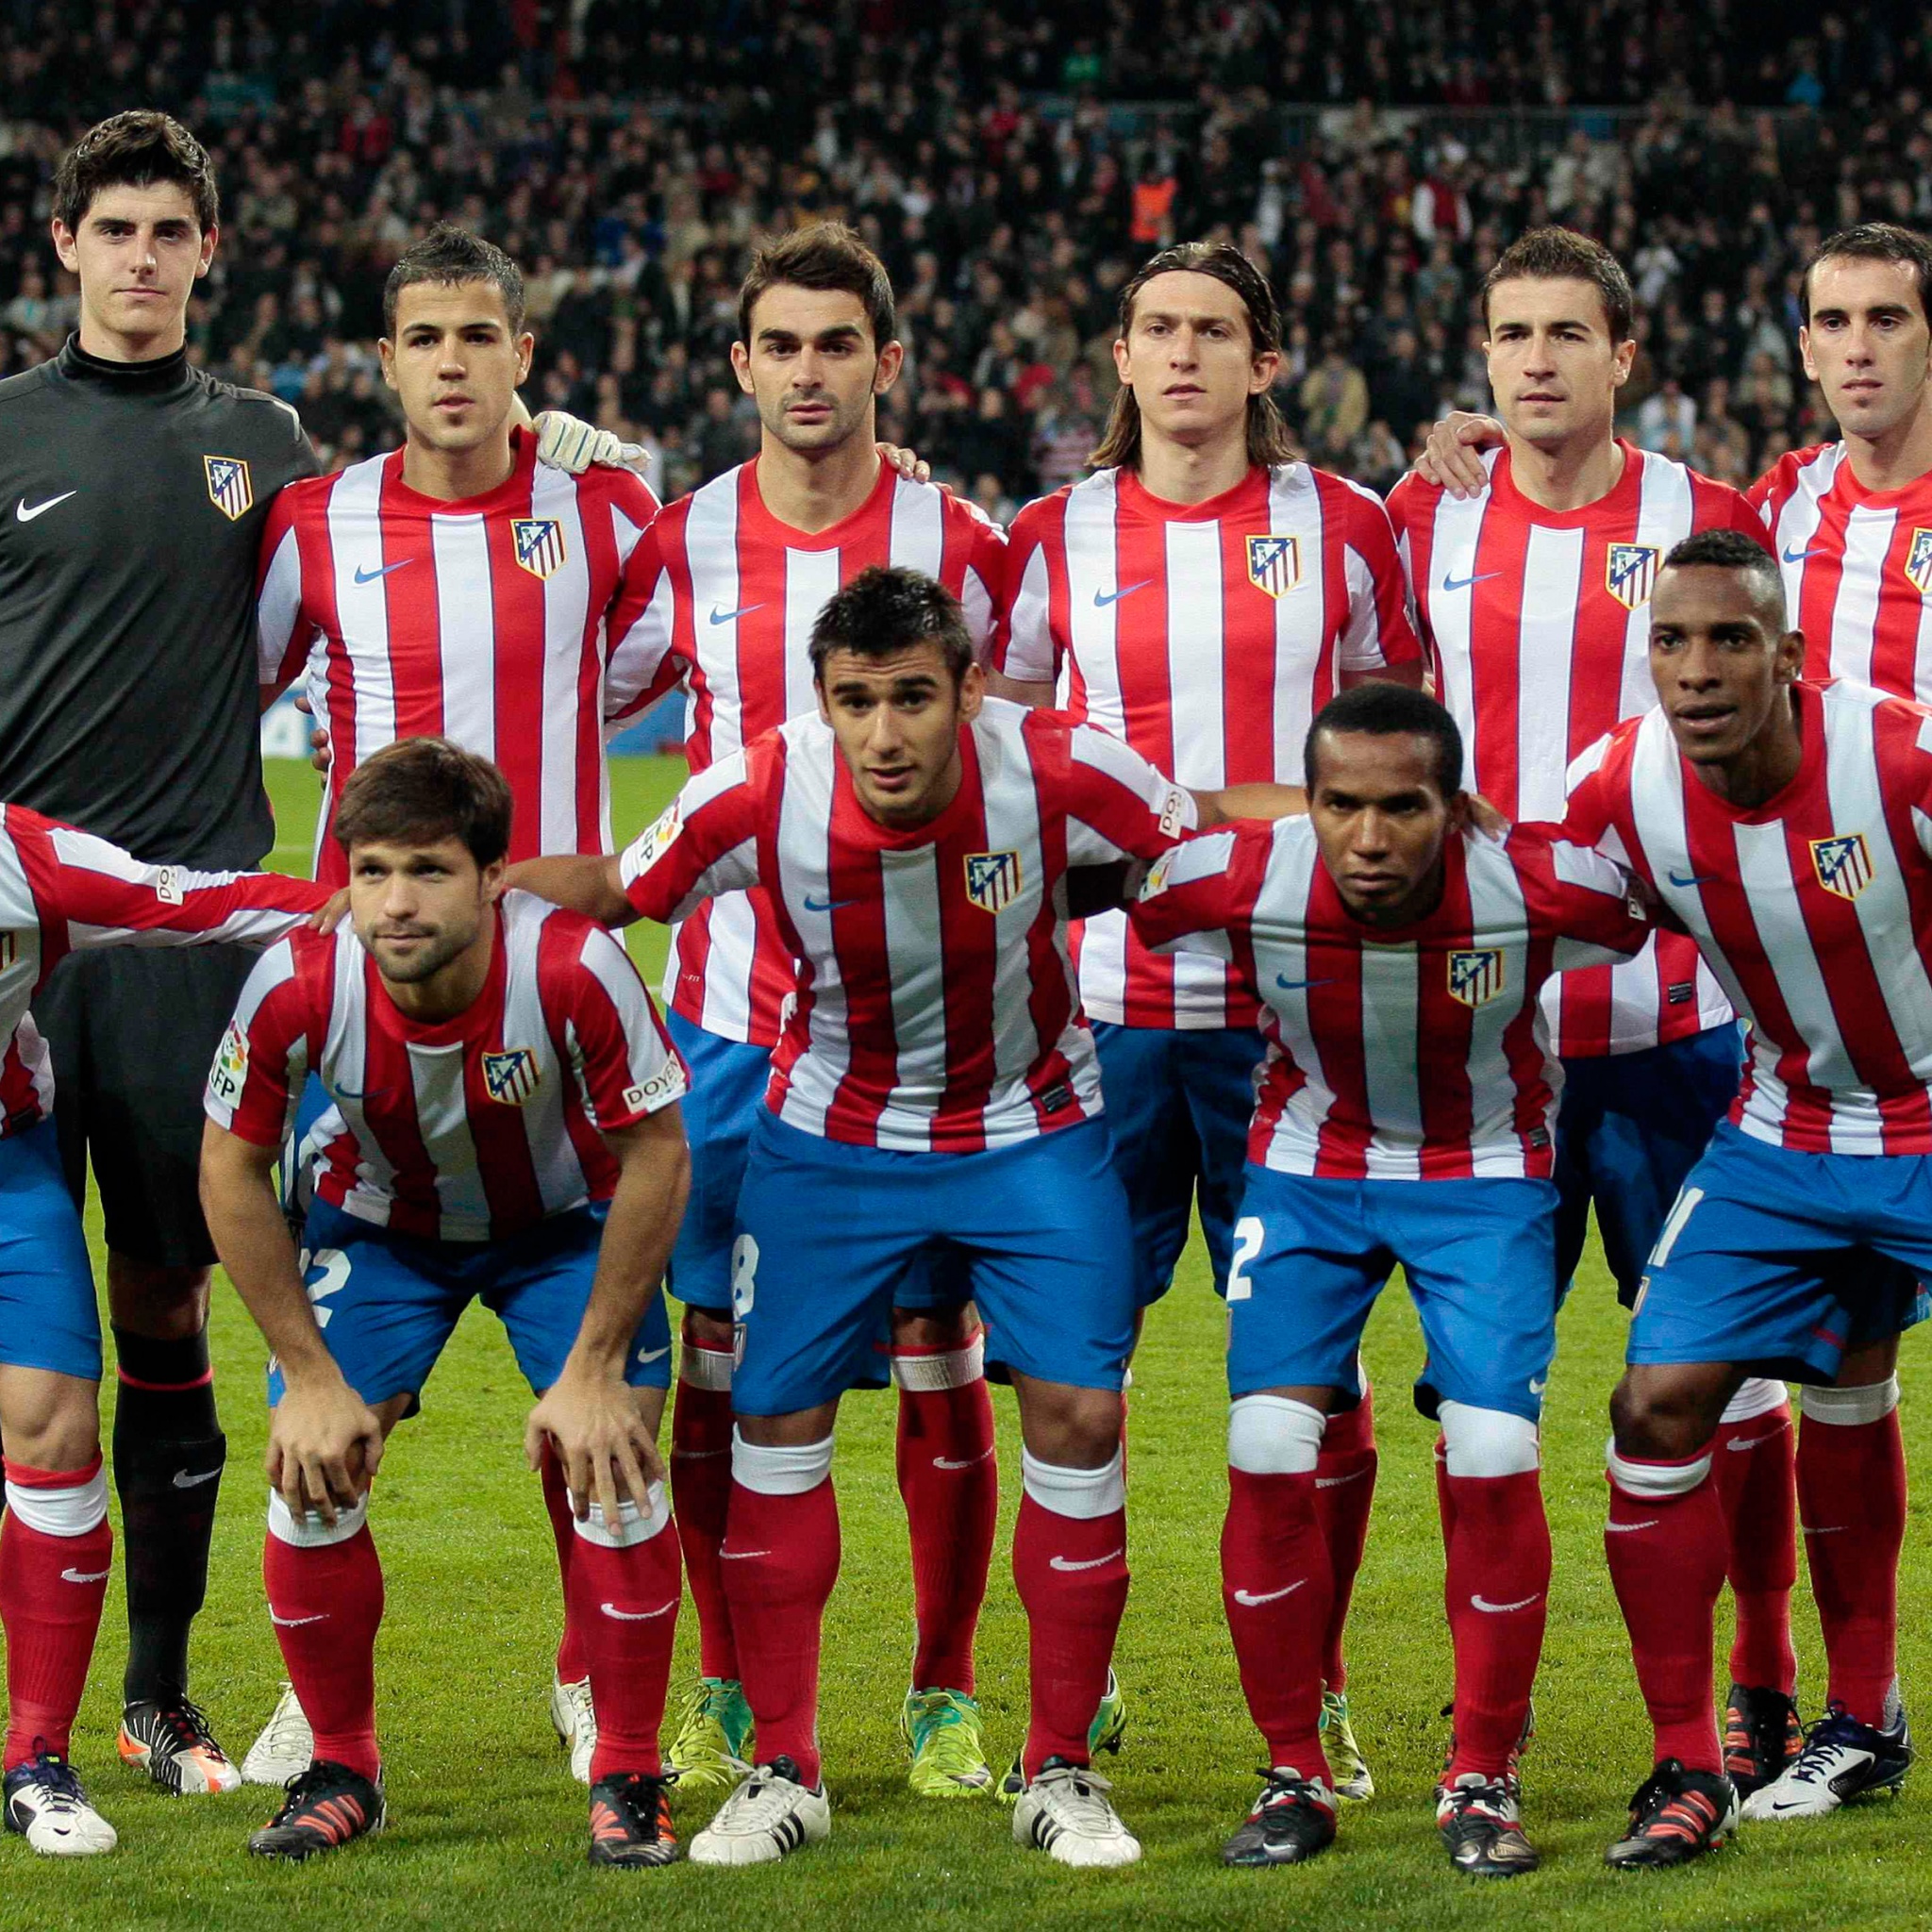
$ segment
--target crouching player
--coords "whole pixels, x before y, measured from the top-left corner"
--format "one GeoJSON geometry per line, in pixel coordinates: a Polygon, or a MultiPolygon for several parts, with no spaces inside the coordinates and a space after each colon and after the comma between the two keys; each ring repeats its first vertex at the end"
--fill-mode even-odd
{"type": "Polygon", "coordinates": [[[1454,1510],[1445,1594],[1455,1658],[1455,1730],[1437,1796],[1438,1824],[1455,1867],[1475,1875],[1513,1876],[1539,1862],[1521,1827],[1516,1756],[1543,1637],[1552,1553],[1540,1486],[1539,1415],[1555,1338],[1555,1213],[1551,1132],[1559,1080],[1538,996],[1552,973],[1633,956],[1650,936],[1650,918],[1620,866],[1538,825],[1518,825],[1500,842],[1469,826],[1460,735],[1448,711],[1423,693],[1379,683],[1343,693],[1317,714],[1306,744],[1309,816],[1203,835],[1158,862],[1131,911],[1151,946],[1219,957],[1262,999],[1268,1040],[1229,1278],[1230,1501],[1223,1539],[1224,1598],[1250,1710],[1269,1747],[1267,1782],[1222,1857],[1238,1866],[1300,1862],[1335,1838],[1335,1793],[1319,1736],[1331,1579],[1314,1489],[1326,1412],[1355,1388],[1353,1361],[1368,1313],[1395,1264],[1404,1268],[1428,1345],[1425,1401],[1439,1407],[1454,1510]]]}
{"type": "Polygon", "coordinates": [[[70,1736],[92,1653],[109,1571],[111,1542],[98,1424],[101,1340],[94,1289],[80,1218],[63,1180],[52,1116],[53,1084],[49,1054],[27,1011],[30,998],[67,952],[83,947],[226,941],[264,944],[279,939],[325,903],[325,888],[273,875],[208,874],[137,862],[117,847],[18,806],[0,806],[0,1435],[5,1441],[5,1522],[0,1524],[0,1624],[6,1635],[8,1719],[4,1748],[4,1824],[40,1853],[75,1856],[107,1852],[117,1843],[114,1830],[92,1807],[69,1758],[70,1736]]]}
{"type": "Polygon", "coordinates": [[[620,943],[587,921],[523,894],[501,895],[512,798],[495,766],[441,738],[393,744],[360,765],[344,785],[332,829],[348,855],[348,922],[329,935],[302,933],[267,952],[247,982],[209,1077],[201,1191],[218,1253],[270,1345],[269,1523],[263,1577],[287,1671],[314,1732],[314,1759],[249,1849],[299,1860],[380,1828],[385,1807],[375,1717],[374,1644],[384,1604],[381,1568],[364,1518],[388,1431],[408,1415],[466,1305],[478,1297],[500,1317],[538,1401],[525,1434],[532,1467],[549,1446],[568,1476],[577,1541],[568,1573],[600,1723],[591,1791],[591,1861],[651,1867],[675,1859],[658,1743],[681,1580],[655,1437],[669,1382],[670,1336],[658,1283],[682,1211],[688,1167],[676,1105],[687,1078],[620,943]],[[275,1171],[306,1074],[315,1071],[327,1091],[303,1254],[299,1258],[277,1200],[275,1171]]]}

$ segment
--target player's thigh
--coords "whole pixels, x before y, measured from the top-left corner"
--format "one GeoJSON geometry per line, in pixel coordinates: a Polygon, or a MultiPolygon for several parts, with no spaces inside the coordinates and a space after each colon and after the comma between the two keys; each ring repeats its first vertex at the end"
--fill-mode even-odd
{"type": "Polygon", "coordinates": [[[684,1214],[667,1268],[669,1289],[679,1301],[707,1314],[728,1320],[731,1307],[731,1257],[738,1231],[738,1208],[751,1135],[770,1078],[769,1053],[762,1046],[719,1038],[674,1012],[666,1014],[667,1029],[691,1068],[691,1084],[680,1107],[690,1153],[690,1188],[684,1214]]]}
{"type": "Polygon", "coordinates": [[[1130,1226],[1104,1119],[1092,1121],[984,1153],[953,1157],[946,1172],[936,1177],[935,1215],[950,1244],[969,1259],[974,1298],[988,1321],[987,1359],[1041,1382],[1091,1390],[1119,1390],[1133,1344],[1137,1301],[1130,1226]]]}
{"type": "Polygon", "coordinates": [[[1145,1307],[1165,1294],[1189,1235],[1199,1157],[1176,1070],[1177,1034],[1169,1029],[1134,1027],[1095,1021],[1093,1030],[1101,1069],[1106,1125],[1130,1223],[1137,1302],[1145,1307]]]}
{"type": "MultiPolygon", "coordinates": [[[[465,1264],[464,1277],[475,1293],[503,1322],[521,1370],[534,1393],[541,1394],[557,1381],[581,1328],[593,1288],[608,1209],[601,1203],[558,1214],[506,1241],[495,1242],[465,1264]]],[[[671,1337],[663,1293],[655,1287],[626,1348],[624,1375],[632,1388],[664,1390],[670,1386],[671,1337]]]]}
{"type": "Polygon", "coordinates": [[[929,1241],[930,1175],[953,1157],[897,1155],[874,1148],[844,1146],[794,1128],[763,1111],[756,1124],[739,1209],[740,1228],[731,1267],[737,1357],[732,1384],[733,1408],[742,1416],[789,1415],[834,1402],[850,1388],[875,1385],[895,1290],[929,1241]]]}
{"type": "Polygon", "coordinates": [[[1217,1293],[1224,1294],[1233,1243],[1233,1229],[1245,1186],[1249,1130],[1256,1100],[1256,1074],[1267,1049],[1259,1034],[1252,1029],[1221,1029],[1178,1035],[1181,1079],[1197,1155],[1197,1208],[1217,1293]]]}
{"type": "Polygon", "coordinates": [[[1546,1179],[1499,1178],[1376,1183],[1373,1225],[1402,1261],[1427,1347],[1426,1387],[1436,1398],[1538,1420],[1555,1343],[1557,1189],[1546,1179]]]}
{"type": "MultiPolygon", "coordinates": [[[[414,1413],[422,1390],[469,1300],[469,1290],[454,1275],[461,1258],[450,1257],[451,1244],[397,1238],[320,1201],[311,1207],[305,1232],[304,1281],[325,1343],[350,1388],[372,1408],[403,1397],[406,1413],[414,1413]]],[[[269,1371],[269,1406],[278,1405],[284,1389],[280,1370],[272,1360],[269,1371]]]]}
{"type": "MultiPolygon", "coordinates": [[[[203,1120],[201,1103],[213,1056],[256,955],[237,946],[178,949],[104,949],[66,962],[87,968],[55,1005],[55,1024],[83,1045],[72,1099],[80,1108],[109,1250],[159,1268],[207,1268],[216,1259],[199,1207],[198,1176],[203,1120]]],[[[57,1091],[60,1081],[63,1052],[56,1055],[57,1091]]]]}
{"type": "Polygon", "coordinates": [[[102,1373],[102,1345],[95,1292],[80,1218],[65,1182],[55,1124],[44,1121],[0,1139],[0,1364],[97,1383],[102,1373]]]}
{"type": "Polygon", "coordinates": [[[1357,1354],[1364,1325],[1392,1267],[1392,1257],[1378,1243],[1368,1222],[1361,1182],[1286,1174],[1250,1164],[1235,1228],[1227,1287],[1229,1393],[1236,1398],[1272,1389],[1323,1387],[1354,1391],[1357,1386],[1357,1354]]]}

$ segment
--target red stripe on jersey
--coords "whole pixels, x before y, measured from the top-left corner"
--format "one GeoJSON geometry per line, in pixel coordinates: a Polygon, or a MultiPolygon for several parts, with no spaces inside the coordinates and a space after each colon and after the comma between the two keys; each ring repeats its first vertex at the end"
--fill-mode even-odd
{"type": "MultiPolygon", "coordinates": [[[[577,852],[587,854],[604,851],[607,846],[605,794],[605,724],[602,693],[604,668],[611,639],[607,622],[595,610],[589,614],[598,633],[597,647],[581,653],[577,666],[574,758],[577,852]]],[[[622,584],[625,575],[612,517],[605,514],[588,514],[580,501],[579,525],[591,584],[622,584]]]]}
{"type": "MultiPolygon", "coordinates": [[[[543,1218],[544,1204],[525,1131],[520,1108],[492,1098],[484,1075],[482,1053],[464,1052],[464,1108],[492,1226],[530,1225],[543,1218]]],[[[508,946],[499,913],[497,933],[488,975],[477,1004],[491,1013],[503,1013],[508,981],[508,946]]],[[[507,1037],[499,1024],[487,1050],[507,1051],[535,1043],[507,1037]]],[[[467,1013],[457,1023],[467,1033],[467,1013]]]]}
{"type": "MultiPolygon", "coordinates": [[[[1474,1008],[1451,997],[1446,968],[1438,971],[1436,955],[1424,955],[1419,962],[1419,995],[1416,1011],[1417,1089],[1421,1103],[1423,1135],[1420,1157],[1422,1174],[1428,1178],[1461,1178],[1473,1173],[1472,1132],[1475,1120],[1470,1066],[1475,1017],[1474,1008]]],[[[1468,879],[1465,868],[1452,863],[1445,878],[1441,915],[1459,929],[1474,925],[1468,879]]],[[[1535,1071],[1540,1076],[1543,1058],[1539,1053],[1535,1071]]]]}
{"type": "MultiPolygon", "coordinates": [[[[396,499],[403,487],[403,452],[387,458],[382,475],[379,551],[382,561],[387,636],[396,738],[441,735],[444,728],[441,621],[435,567],[432,526],[428,519],[396,515],[396,499]]],[[[353,740],[344,751],[354,751],[353,740]]]]}

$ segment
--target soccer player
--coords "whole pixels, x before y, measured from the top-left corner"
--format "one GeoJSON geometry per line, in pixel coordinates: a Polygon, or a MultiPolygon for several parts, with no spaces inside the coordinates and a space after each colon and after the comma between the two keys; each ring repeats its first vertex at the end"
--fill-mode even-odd
{"type": "Polygon", "coordinates": [[[60,1169],[49,1052],[26,1008],[36,991],[63,958],[77,948],[272,942],[322,906],[327,894],[313,885],[267,874],[205,873],[139,862],[112,844],[17,805],[0,806],[0,1436],[5,1436],[5,1521],[0,1523],[0,1625],[6,1635],[8,1722],[1,1761],[5,1825],[40,1853],[73,1857],[111,1851],[117,1835],[92,1807],[70,1759],[70,1741],[106,1595],[112,1549],[98,1427],[101,1341],[93,1282],[80,1218],[60,1169]]]}
{"type": "Polygon", "coordinates": [[[1895,1680],[1896,1573],[1906,1521],[1897,1417],[1896,1334],[1922,1312],[1916,1281],[1932,1264],[1932,732],[1923,709],[1849,681],[1801,682],[1807,641],[1789,626],[1778,566],[1746,537],[1709,530],[1667,555],[1651,603],[1651,665],[1660,704],[1585,755],[1565,830],[1631,865],[1690,932],[1752,1028],[1743,1089],[1678,1197],[1649,1261],[1628,1341],[1628,1369],[1613,1399],[1607,1553],[1656,1738],[1656,1770],[1636,1793],[1628,1833],[1607,1854],[1612,1865],[1676,1865],[1719,1844],[1738,1814],[1711,1717],[1710,1621],[1724,1565],[1724,1533],[1711,1474],[1717,1421],[1746,1374],[1766,1370],[1805,1381],[1801,1495],[1829,1670],[1826,1710],[1791,1767],[1748,1800],[1748,1818],[1815,1817],[1863,1791],[1897,1788],[1913,1755],[1895,1680]]]}
{"type": "MultiPolygon", "coordinates": [[[[958,594],[975,645],[986,641],[1001,587],[1002,534],[967,502],[884,465],[874,441],[875,408],[902,368],[891,284],[880,261],[848,228],[824,223],[799,229],[758,252],[741,290],[733,370],[761,418],[759,454],[665,509],[638,549],[647,605],[612,670],[612,691],[634,710],[680,687],[691,698],[687,758],[697,774],[791,717],[816,711],[808,641],[821,608],[867,566],[917,567],[958,594]]],[[[663,991],[671,1034],[694,1072],[687,1115],[693,1171],[692,1200],[671,1261],[670,1289],[686,1305],[671,1457],[687,1568],[701,1631],[701,1679],[687,1697],[671,1757],[686,1785],[728,1784],[746,1751],[750,1720],[720,1560],[731,1474],[731,1257],[745,1155],[794,980],[791,956],[775,904],[762,889],[710,899],[679,924],[663,991]]],[[[974,1795],[991,1786],[974,1691],[974,1640],[991,1557],[998,1500],[992,1422],[976,1319],[944,1282],[924,1273],[909,1281],[881,1341],[899,1392],[897,1470],[910,1531],[917,1630],[910,1682],[898,1714],[915,1791],[937,1797],[974,1795]]],[[[1113,1738],[1118,1716],[1102,1711],[1097,1733],[1113,1738]]]]}
{"type": "Polygon", "coordinates": [[[534,1467],[547,1441],[564,1468],[577,1542],[567,1570],[599,1718],[590,1806],[592,1863],[657,1867],[676,1858],[658,1742],[681,1584],[654,1438],[669,1379],[670,1337],[658,1283],[684,1200],[687,1165],[676,1107],[687,1077],[621,944],[582,919],[501,887],[513,820],[509,787],[492,765],[441,737],[393,744],[360,765],[339,793],[331,830],[348,858],[350,923],[328,935],[300,934],[267,952],[246,984],[208,1078],[202,1191],[220,1257],[273,1351],[265,1589],[290,1678],[312,1726],[314,1757],[249,1849],[262,1856],[302,1860],[380,1828],[385,1816],[373,1664],[384,1585],[365,1515],[387,1434],[408,1414],[465,1306],[479,1297],[500,1316],[534,1392],[525,1449],[534,1467]],[[294,1101],[311,1067],[329,1093],[301,1257],[291,1238],[274,1179],[294,1101]]]}
{"type": "Polygon", "coordinates": [[[1124,1865],[1141,1854],[1090,1767],[1090,1722],[1101,1697],[1128,1585],[1119,1397],[1136,1307],[1126,1209],[1101,1118],[1101,1081],[1063,937],[1067,869],[1156,858],[1202,815],[1283,808],[1277,787],[1190,795],[1109,735],[1055,715],[988,701],[969,625],[951,592],[917,572],[878,567],[862,574],[820,610],[809,642],[820,712],[793,719],[701,772],[619,860],[542,859],[515,877],[608,923],[684,917],[707,897],[763,884],[796,977],[739,1198],[731,1282],[740,1352],[724,1580],[757,1738],[756,1766],[692,1844],[693,1859],[722,1865],[771,1861],[829,1834],[815,1722],[820,1629],[838,1567],[840,1531],[830,1474],[838,1398],[864,1378],[879,1322],[906,1273],[939,1252],[958,1262],[1017,1391],[1026,1453],[1012,1563],[1030,1628],[1031,1710],[1014,1837],[1069,1865],[1124,1865]]]}
{"type": "Polygon", "coordinates": [[[1132,909],[1143,943],[1220,959],[1239,983],[1263,997],[1270,1049],[1257,1091],[1229,1279],[1230,1500],[1223,1543],[1224,1597],[1250,1708],[1270,1750],[1265,1786],[1222,1856],[1231,1865],[1302,1862],[1335,1838],[1335,1797],[1320,1728],[1330,1575],[1315,1483],[1327,1409],[1354,1388],[1354,1359],[1368,1313],[1395,1264],[1404,1267],[1427,1341],[1426,1399],[1441,1419],[1453,1510],[1445,1591],[1456,1666],[1455,1731],[1437,1795],[1437,1823],[1455,1867],[1479,1876],[1514,1876],[1539,1862],[1522,1828],[1516,1759],[1544,1630],[1552,1557],[1539,1478],[1541,1391],[1556,1341],[1553,1118],[1561,1077],[1550,1056],[1541,992],[1552,974],[1637,953],[1651,923],[1619,866],[1560,841],[1548,826],[1518,825],[1501,842],[1469,826],[1460,733],[1447,710],[1424,693],[1374,685],[1338,696],[1313,721],[1306,752],[1309,815],[1201,836],[1158,861],[1132,909]]]}
{"type": "MultiPolygon", "coordinates": [[[[1482,449],[1477,488],[1461,494],[1412,473],[1390,495],[1441,695],[1463,728],[1467,784],[1511,818],[1560,819],[1570,762],[1620,721],[1649,707],[1648,606],[1661,556],[1695,529],[1736,528],[1765,543],[1762,521],[1739,492],[1615,436],[1614,412],[1634,355],[1632,290],[1623,268],[1601,243],[1563,227],[1529,231],[1500,255],[1484,281],[1485,351],[1502,437],[1482,449]]],[[[1741,1048],[1732,1008],[1689,937],[1667,931],[1634,960],[1551,982],[1547,1016],[1565,1074],[1557,1135],[1557,1282],[1568,1285],[1583,1251],[1591,1208],[1619,1296],[1628,1307],[1672,1201],[1737,1090],[1741,1048]]],[[[1751,1378],[1723,1422],[1722,1484],[1731,1538],[1729,1572],[1737,1610],[1727,1708],[1727,1768],[1747,1790],[1776,1776],[1800,1746],[1789,1603],[1796,1567],[1792,1432],[1787,1391],[1775,1379],[1751,1378]]],[[[1445,1529],[1454,1514],[1453,1491],[1441,1490],[1445,1529]]]]}
{"type": "MultiPolygon", "coordinates": [[[[1029,703],[1055,704],[1117,735],[1189,787],[1271,780],[1298,786],[1307,723],[1334,692],[1364,677],[1420,684],[1421,656],[1389,518],[1374,493],[1296,459],[1270,391],[1280,362],[1280,316],[1268,280],[1229,242],[1188,242],[1153,256],[1122,289],[1114,355],[1121,384],[1091,475],[1025,508],[1010,531],[1006,610],[994,645],[994,691],[1029,703]]],[[[1257,1004],[1217,959],[1155,958],[1116,909],[1076,928],[1082,1000],[1094,1024],[1118,1163],[1131,1208],[1143,1307],[1168,1290],[1197,1202],[1217,1291],[1224,1290],[1257,1061],[1257,1004]]],[[[1365,1800],[1374,1784],[1350,1728],[1341,1636],[1375,1487],[1373,1406],[1364,1383],[1360,1401],[1337,1409],[1324,1443],[1321,1499],[1336,1575],[1324,1714],[1341,1794],[1365,1800]]]]}

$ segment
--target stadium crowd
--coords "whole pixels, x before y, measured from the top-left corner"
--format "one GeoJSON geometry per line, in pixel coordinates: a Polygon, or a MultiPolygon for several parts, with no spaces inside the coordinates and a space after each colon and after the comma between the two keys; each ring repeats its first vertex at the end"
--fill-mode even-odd
{"type": "Polygon", "coordinates": [[[1183,236],[1227,236],[1271,276],[1290,325],[1277,397],[1298,443],[1317,460],[1386,491],[1441,408],[1488,403],[1472,293],[1508,238],[1553,218],[1598,236],[1633,267],[1640,297],[1638,361],[1623,395],[1625,433],[1738,485],[1830,427],[1795,358],[1797,270],[1824,232],[1864,219],[1932,219],[1932,37],[1890,5],[1845,16],[1768,6],[1749,37],[1723,31],[1727,3],[1654,8],[1593,0],[1561,26],[1538,4],[1287,14],[1272,5],[1109,0],[1037,14],[1009,1],[915,14],[893,0],[815,9],[741,0],[697,32],[666,5],[425,8],[337,0],[283,24],[259,9],[208,13],[141,0],[51,28],[49,7],[1,8],[0,375],[56,353],[78,301],[45,240],[52,166],[64,143],[133,88],[183,102],[217,154],[229,236],[191,315],[192,353],[207,366],[294,401],[325,465],[397,443],[402,425],[375,365],[380,284],[397,253],[440,216],[487,232],[528,271],[540,396],[651,446],[666,500],[738,463],[756,443],[756,414],[725,375],[738,283],[756,240],[806,215],[851,218],[892,271],[908,362],[881,424],[997,516],[1078,475],[1107,413],[1117,290],[1152,248],[1183,236]]]}

